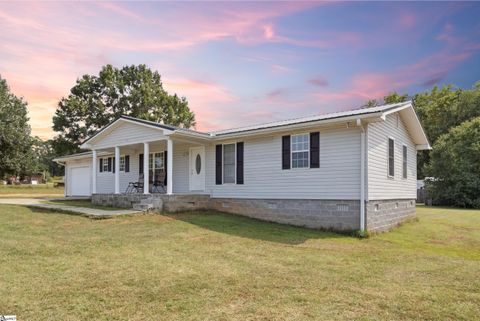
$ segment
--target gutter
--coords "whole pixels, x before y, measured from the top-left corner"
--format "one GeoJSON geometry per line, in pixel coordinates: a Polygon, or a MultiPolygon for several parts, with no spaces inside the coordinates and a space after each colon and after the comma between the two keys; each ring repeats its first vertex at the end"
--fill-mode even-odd
{"type": "Polygon", "coordinates": [[[366,151],[365,144],[366,138],[366,132],[364,127],[360,118],[356,120],[357,125],[361,130],[361,149],[360,154],[361,152],[360,171],[360,231],[363,232],[365,231],[365,180],[366,170],[365,166],[366,160],[366,151]]]}

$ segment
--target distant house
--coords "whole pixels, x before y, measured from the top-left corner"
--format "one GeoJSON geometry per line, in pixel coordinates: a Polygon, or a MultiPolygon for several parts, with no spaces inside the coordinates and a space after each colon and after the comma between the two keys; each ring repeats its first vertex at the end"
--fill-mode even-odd
{"type": "Polygon", "coordinates": [[[430,149],[429,142],[410,102],[394,104],[211,132],[201,132],[124,116],[117,119],[85,141],[81,147],[92,151],[55,159],[66,166],[66,196],[91,195],[94,203],[121,206],[153,207],[165,211],[204,208],[210,208],[271,221],[315,228],[326,228],[340,230],[387,230],[407,218],[415,215],[416,183],[416,150],[430,149]]]}

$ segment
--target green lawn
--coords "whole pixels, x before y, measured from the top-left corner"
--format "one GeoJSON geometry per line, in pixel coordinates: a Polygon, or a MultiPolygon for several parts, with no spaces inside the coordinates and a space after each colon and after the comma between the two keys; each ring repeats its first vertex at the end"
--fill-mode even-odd
{"type": "Polygon", "coordinates": [[[125,210],[125,208],[113,207],[96,205],[92,204],[91,200],[76,199],[72,199],[70,200],[67,199],[63,200],[52,200],[42,201],[43,203],[50,204],[62,205],[80,207],[92,208],[97,209],[106,210],[110,210],[114,211],[119,210],[125,210]]]}
{"type": "Polygon", "coordinates": [[[48,184],[30,185],[0,185],[0,198],[11,197],[19,198],[20,197],[30,198],[31,197],[47,197],[58,196],[60,197],[64,195],[64,187],[53,187],[53,183],[46,183],[48,184]]]}
{"type": "Polygon", "coordinates": [[[167,216],[155,215],[141,215],[102,220],[93,220],[78,216],[45,212],[18,206],[2,205],[0,209],[0,256],[2,260],[0,276],[0,313],[15,314],[19,320],[474,320],[480,317],[480,211],[418,207],[418,221],[405,224],[392,232],[378,235],[363,240],[347,236],[267,223],[237,216],[215,213],[196,213],[167,216]]]}

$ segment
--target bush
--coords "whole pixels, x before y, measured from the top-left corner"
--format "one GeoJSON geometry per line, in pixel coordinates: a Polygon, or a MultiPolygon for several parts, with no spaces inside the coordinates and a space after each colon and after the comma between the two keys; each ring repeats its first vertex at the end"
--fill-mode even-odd
{"type": "Polygon", "coordinates": [[[435,204],[474,208],[480,208],[480,117],[477,117],[458,126],[451,128],[448,133],[440,136],[434,145],[431,154],[431,162],[428,168],[429,175],[435,178],[427,184],[427,188],[435,204]]]}

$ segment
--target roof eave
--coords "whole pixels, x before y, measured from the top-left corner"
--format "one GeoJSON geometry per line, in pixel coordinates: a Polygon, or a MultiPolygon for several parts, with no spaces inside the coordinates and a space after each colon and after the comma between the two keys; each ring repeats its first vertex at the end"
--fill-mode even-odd
{"type": "Polygon", "coordinates": [[[358,119],[369,119],[376,120],[380,118],[383,112],[375,112],[373,113],[369,113],[346,116],[328,119],[315,120],[296,123],[285,125],[281,125],[273,127],[269,127],[257,129],[252,129],[238,132],[223,134],[218,134],[212,137],[213,140],[221,140],[229,138],[242,137],[255,135],[261,133],[261,134],[281,132],[305,127],[320,126],[339,123],[344,123],[354,121],[358,119]]]}

